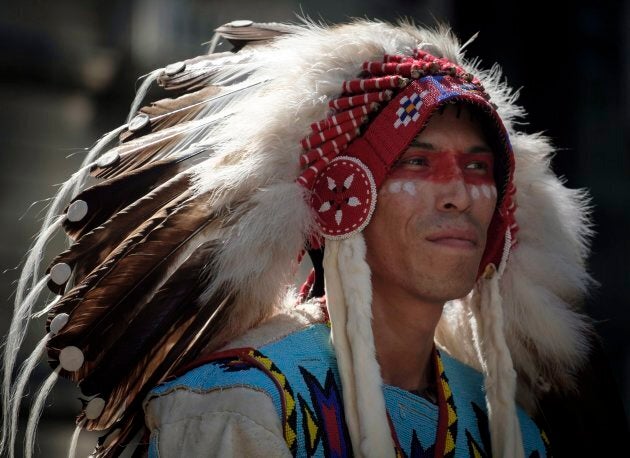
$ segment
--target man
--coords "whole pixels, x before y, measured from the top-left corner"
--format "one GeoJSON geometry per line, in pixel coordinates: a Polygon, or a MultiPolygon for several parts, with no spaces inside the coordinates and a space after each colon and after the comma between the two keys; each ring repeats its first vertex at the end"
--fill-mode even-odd
{"type": "MultiPolygon", "coordinates": [[[[86,403],[77,423],[79,428],[109,430],[97,446],[96,456],[115,456],[146,423],[150,455],[367,456],[541,456],[549,454],[547,435],[532,420],[545,393],[570,391],[575,386],[574,369],[584,363],[590,324],[574,310],[590,279],[585,269],[587,227],[582,194],[566,189],[548,168],[549,144],[544,138],[515,132],[511,123],[521,112],[495,70],[485,73],[464,60],[458,42],[448,33],[365,21],[337,27],[258,25],[240,21],[218,29],[242,50],[204,56],[155,71],[140,91],[141,96],[155,78],[163,87],[188,93],[147,106],[99,144],[87,160],[93,161],[105,142],[121,132],[122,143],[90,165],[91,174],[105,181],[74,196],[59,221],[76,244],[56,257],[41,283],[62,296],[49,306],[48,334],[34,355],[46,348],[54,371],[46,385],[48,389],[60,373],[79,383],[86,403]],[[309,251],[314,268],[299,300],[289,288],[304,249],[309,251]]],[[[10,369],[32,304],[18,295],[17,318],[4,355],[10,369]]],[[[5,390],[17,398],[32,365],[27,365],[12,389],[5,376],[5,390]]],[[[39,238],[41,245],[56,226],[52,223],[39,238]]],[[[80,184],[79,174],[64,189],[80,184]]]]}
{"type": "MultiPolygon", "coordinates": [[[[486,244],[486,237],[497,203],[491,143],[484,136],[483,116],[468,104],[441,106],[393,166],[380,189],[374,215],[363,232],[371,278],[374,349],[382,380],[387,410],[396,439],[393,444],[386,429],[385,443],[363,448],[363,443],[380,431],[367,431],[360,441],[363,456],[386,456],[396,450],[406,456],[441,453],[459,456],[477,453],[490,453],[486,425],[464,421],[474,414],[487,423],[480,375],[445,356],[448,372],[437,375],[433,338],[446,301],[466,296],[473,288],[486,244]],[[444,396],[441,380],[450,380],[452,427],[438,433],[439,407],[444,396]],[[476,395],[459,390],[468,383],[476,395]]],[[[340,390],[335,358],[328,342],[328,328],[321,324],[304,322],[304,316],[288,325],[286,315],[274,318],[230,346],[248,346],[212,355],[200,362],[200,367],[152,392],[146,405],[147,423],[153,434],[151,456],[232,456],[349,455],[352,450],[340,400],[348,392],[340,390]],[[284,393],[290,393],[284,407],[272,405],[279,392],[268,380],[260,380],[262,368],[242,357],[251,353],[275,366],[268,374],[272,380],[280,374],[284,393]],[[294,421],[295,439],[284,440],[290,421],[282,422],[292,401],[296,412],[294,421]]],[[[545,456],[547,447],[534,423],[521,413],[520,424],[525,430],[526,455],[545,456]]],[[[375,398],[359,416],[375,415],[375,398]]],[[[504,451],[500,455],[512,456],[517,450],[504,451]]]]}

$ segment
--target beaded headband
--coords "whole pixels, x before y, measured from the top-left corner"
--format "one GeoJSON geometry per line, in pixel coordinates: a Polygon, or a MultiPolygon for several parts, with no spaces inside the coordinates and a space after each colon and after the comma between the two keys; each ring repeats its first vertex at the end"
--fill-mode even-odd
{"type": "Polygon", "coordinates": [[[499,266],[515,243],[515,235],[518,229],[514,217],[515,206],[513,200],[515,189],[513,182],[514,158],[508,135],[502,121],[479,80],[445,58],[439,58],[418,48],[412,56],[385,55],[383,62],[363,62],[363,71],[359,78],[342,82],[342,96],[329,102],[332,113],[329,117],[311,125],[312,133],[300,141],[305,153],[299,158],[303,171],[296,181],[311,191],[310,203],[316,214],[321,234],[324,238],[335,239],[347,238],[364,229],[369,222],[375,208],[378,190],[395,162],[424,127],[433,113],[447,103],[461,103],[473,105],[490,120],[496,133],[500,151],[495,151],[499,182],[499,200],[488,231],[486,249],[480,265],[480,275],[489,263],[499,266]]]}

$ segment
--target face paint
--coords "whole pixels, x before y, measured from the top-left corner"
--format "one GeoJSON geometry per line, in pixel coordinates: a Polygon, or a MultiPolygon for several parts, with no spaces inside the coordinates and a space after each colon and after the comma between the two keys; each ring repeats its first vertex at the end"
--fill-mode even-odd
{"type": "Polygon", "coordinates": [[[493,155],[489,153],[474,153],[448,150],[440,151],[424,151],[411,147],[396,164],[393,169],[390,177],[401,179],[420,179],[440,183],[445,183],[455,179],[462,179],[467,184],[475,186],[476,194],[484,193],[482,186],[486,186],[488,190],[492,192],[490,187],[494,185],[493,166],[493,155]]]}
{"type": "Polygon", "coordinates": [[[390,183],[389,183],[387,187],[387,190],[392,193],[396,194],[400,192],[401,191],[402,183],[399,181],[394,181],[390,183]]]}
{"type": "Polygon", "coordinates": [[[407,193],[412,196],[415,196],[416,194],[416,187],[414,183],[412,182],[405,182],[403,185],[403,190],[407,193]]]}
{"type": "Polygon", "coordinates": [[[416,196],[416,184],[411,181],[406,181],[404,182],[399,180],[395,180],[389,182],[386,187],[383,188],[384,191],[393,194],[397,194],[401,192],[401,191],[406,193],[412,196],[416,196]]]}
{"type": "Polygon", "coordinates": [[[490,198],[491,196],[491,191],[489,186],[487,185],[482,185],[481,188],[483,194],[485,198],[490,198]]]}

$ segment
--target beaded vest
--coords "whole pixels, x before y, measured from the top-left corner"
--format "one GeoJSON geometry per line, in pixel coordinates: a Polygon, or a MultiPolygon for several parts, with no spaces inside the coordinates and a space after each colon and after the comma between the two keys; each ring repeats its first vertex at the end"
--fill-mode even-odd
{"type": "MultiPolygon", "coordinates": [[[[201,392],[236,386],[244,386],[264,392],[271,398],[283,425],[284,439],[293,456],[343,457],[353,455],[344,417],[341,387],[334,352],[330,342],[330,329],[326,324],[320,323],[292,333],[281,339],[256,349],[244,348],[215,353],[181,376],[153,389],[149,396],[164,394],[174,389],[188,389],[201,392]]],[[[491,451],[482,375],[473,369],[457,361],[443,351],[435,351],[435,357],[438,399],[437,405],[422,397],[386,384],[383,389],[397,456],[403,457],[445,456],[452,457],[487,457],[491,451]]],[[[531,458],[549,456],[547,437],[520,407],[518,413],[526,456],[531,458]]],[[[158,456],[156,445],[151,443],[149,456],[158,456]]]]}

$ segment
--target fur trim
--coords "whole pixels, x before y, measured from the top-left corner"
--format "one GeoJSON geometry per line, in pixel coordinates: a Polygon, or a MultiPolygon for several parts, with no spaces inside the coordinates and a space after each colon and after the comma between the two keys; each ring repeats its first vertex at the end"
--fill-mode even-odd
{"type": "Polygon", "coordinates": [[[376,358],[376,352],[372,327],[372,296],[371,273],[365,257],[366,247],[363,235],[359,233],[340,242],[338,264],[348,316],[346,330],[352,354],[352,368],[354,375],[361,438],[360,449],[364,457],[382,457],[393,456],[395,449],[390,430],[382,387],[383,383],[379,365],[376,358]]]}
{"type": "Polygon", "coordinates": [[[361,452],[360,430],[355,377],[354,374],[352,353],[347,332],[347,306],[345,302],[342,281],[338,263],[340,245],[342,241],[334,240],[329,240],[326,247],[323,263],[325,274],[325,284],[327,303],[331,324],[331,338],[335,351],[343,392],[344,413],[354,453],[358,456],[361,452]]]}
{"type": "Polygon", "coordinates": [[[476,348],[485,376],[484,381],[489,419],[489,427],[492,440],[492,456],[508,456],[516,458],[524,458],[521,430],[516,412],[515,397],[517,376],[513,366],[511,355],[505,339],[502,301],[499,291],[499,273],[495,272],[491,279],[481,278],[470,302],[474,318],[472,322],[476,348]]]}

